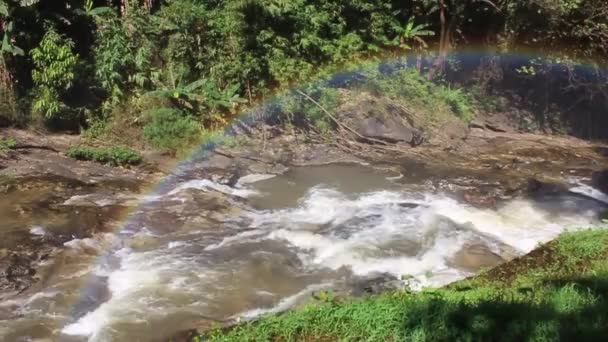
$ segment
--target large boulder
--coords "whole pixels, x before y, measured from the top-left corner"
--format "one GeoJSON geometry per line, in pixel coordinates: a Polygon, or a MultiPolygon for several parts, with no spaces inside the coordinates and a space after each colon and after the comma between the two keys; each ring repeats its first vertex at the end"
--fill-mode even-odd
{"type": "Polygon", "coordinates": [[[359,140],[375,139],[391,143],[407,143],[413,145],[419,145],[422,141],[423,132],[421,128],[416,125],[413,119],[406,109],[384,98],[377,98],[369,96],[356,102],[356,105],[352,104],[344,106],[339,113],[339,120],[344,124],[357,132],[359,140]]]}
{"type": "Polygon", "coordinates": [[[398,122],[395,117],[384,117],[381,116],[377,117],[369,117],[364,119],[359,122],[355,129],[359,134],[367,138],[371,138],[393,143],[402,142],[409,143],[413,141],[415,136],[420,134],[413,127],[408,127],[401,122],[398,122]]]}

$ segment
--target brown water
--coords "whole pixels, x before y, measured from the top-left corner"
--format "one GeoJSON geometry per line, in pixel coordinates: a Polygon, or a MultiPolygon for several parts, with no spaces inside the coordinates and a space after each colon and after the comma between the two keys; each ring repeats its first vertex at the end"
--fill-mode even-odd
{"type": "MultiPolygon", "coordinates": [[[[0,307],[0,340],[8,341],[41,339],[67,341],[153,341],[166,339],[180,331],[207,324],[211,321],[253,317],[264,312],[285,310],[309,299],[312,292],[320,289],[353,290],[362,280],[382,274],[394,276],[413,275],[413,286],[439,286],[471,274],[481,267],[487,267],[532,249],[538,243],[552,238],[564,229],[592,222],[601,206],[595,201],[576,200],[569,197],[546,199],[542,206],[523,198],[505,203],[496,210],[474,208],[436,191],[423,191],[420,185],[425,179],[419,175],[409,183],[407,174],[398,183],[393,180],[395,174],[376,171],[360,165],[332,165],[295,169],[284,175],[250,183],[244,180],[241,188],[230,188],[205,180],[193,180],[175,185],[170,192],[120,202],[117,195],[106,194],[73,198],[52,206],[79,212],[95,210],[102,213],[118,203],[139,204],[134,213],[113,232],[98,234],[89,239],[70,239],[63,248],[42,262],[37,283],[23,294],[5,296],[0,307]]],[[[1,224],[3,234],[28,235],[28,239],[39,239],[53,233],[54,216],[43,208],[38,220],[26,220],[12,211],[20,200],[13,198],[4,202],[0,212],[8,218],[1,224]]],[[[54,227],[90,224],[67,219],[54,227]]],[[[37,207],[26,199],[24,206],[37,207]]]]}

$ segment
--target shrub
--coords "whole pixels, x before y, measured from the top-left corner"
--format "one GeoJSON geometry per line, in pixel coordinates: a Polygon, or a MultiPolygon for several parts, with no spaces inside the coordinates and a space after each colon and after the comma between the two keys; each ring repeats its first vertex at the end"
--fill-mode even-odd
{"type": "Polygon", "coordinates": [[[198,142],[201,137],[201,129],[199,124],[190,116],[179,110],[171,108],[159,108],[161,109],[152,110],[146,113],[146,123],[143,130],[144,137],[147,143],[156,148],[164,149],[172,151],[176,151],[198,142]]]}
{"type": "Polygon", "coordinates": [[[301,118],[313,125],[322,133],[328,133],[333,126],[331,120],[321,107],[332,113],[338,108],[341,102],[341,94],[337,89],[324,86],[313,86],[303,90],[302,91],[316,101],[318,105],[313,102],[309,99],[297,92],[286,96],[282,103],[284,111],[291,115],[301,118]]]}
{"type": "Polygon", "coordinates": [[[105,148],[100,148],[85,146],[76,146],[69,149],[66,154],[69,157],[79,160],[83,160],[92,161],[114,165],[136,165],[142,162],[142,158],[139,153],[129,148],[121,146],[116,146],[105,148]]]}
{"type": "Polygon", "coordinates": [[[450,114],[455,115],[467,122],[471,120],[474,116],[473,105],[473,99],[467,92],[462,89],[443,84],[435,83],[429,80],[416,70],[411,68],[407,68],[387,73],[382,73],[375,71],[367,71],[367,80],[363,85],[363,89],[379,94],[385,95],[394,99],[406,101],[418,110],[432,117],[443,114],[450,114]]]}
{"type": "Polygon", "coordinates": [[[440,86],[436,89],[438,98],[445,102],[450,107],[452,112],[466,122],[470,122],[473,118],[474,114],[472,106],[472,100],[470,96],[461,89],[457,88],[453,88],[449,86],[440,86]]]}
{"type": "Polygon", "coordinates": [[[62,98],[65,92],[71,88],[75,77],[75,72],[78,59],[76,54],[72,51],[74,44],[71,40],[62,36],[52,29],[49,29],[45,35],[39,46],[31,51],[32,61],[35,67],[32,71],[32,79],[34,82],[34,94],[33,107],[34,111],[44,116],[48,119],[53,118],[60,114],[63,106],[62,98]]]}
{"type": "Polygon", "coordinates": [[[89,121],[89,125],[87,129],[82,132],[83,137],[89,139],[96,139],[101,137],[105,134],[108,129],[108,125],[106,121],[102,119],[94,119],[89,121]]]}

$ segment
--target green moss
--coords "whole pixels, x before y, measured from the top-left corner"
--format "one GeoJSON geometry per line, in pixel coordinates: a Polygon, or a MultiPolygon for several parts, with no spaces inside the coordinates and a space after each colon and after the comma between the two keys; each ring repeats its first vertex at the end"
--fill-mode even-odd
{"type": "Polygon", "coordinates": [[[142,162],[142,156],[137,152],[129,148],[121,146],[105,147],[100,148],[85,146],[76,146],[69,149],[66,153],[67,156],[78,160],[93,161],[106,164],[117,165],[136,165],[142,162]]]}
{"type": "Polygon", "coordinates": [[[529,255],[500,266],[498,270],[492,270],[441,289],[428,289],[421,292],[400,291],[344,302],[333,301],[321,304],[308,306],[301,310],[279,315],[269,315],[257,321],[238,326],[228,331],[214,330],[198,340],[223,341],[294,341],[298,340],[387,341],[479,341],[494,340],[515,341],[600,340],[608,334],[608,259],[608,230],[591,230],[563,234],[559,238],[529,255]],[[515,279],[511,280],[498,276],[515,272],[515,279]],[[560,268],[565,262],[573,266],[560,268]],[[529,265],[528,270],[520,265],[529,265]]]}

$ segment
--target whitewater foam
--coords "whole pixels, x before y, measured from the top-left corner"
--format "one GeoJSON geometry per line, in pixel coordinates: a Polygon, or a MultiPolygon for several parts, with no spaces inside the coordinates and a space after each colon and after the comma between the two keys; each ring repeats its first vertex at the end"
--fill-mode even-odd
{"type": "Polygon", "coordinates": [[[275,306],[271,308],[267,309],[255,309],[241,313],[232,317],[232,319],[240,320],[241,319],[252,319],[259,316],[266,314],[273,313],[279,313],[287,310],[292,307],[305,298],[310,296],[313,292],[318,291],[332,287],[332,283],[324,283],[320,284],[311,285],[307,287],[303,290],[291,296],[287,297],[283,299],[275,306]]]}
{"type": "MultiPolygon", "coordinates": [[[[440,285],[467,276],[467,272],[447,267],[447,261],[473,239],[482,239],[493,252],[500,253],[498,245],[504,244],[521,253],[529,252],[539,244],[550,240],[566,229],[573,229],[593,220],[592,215],[561,216],[539,210],[531,201],[521,199],[512,201],[496,211],[475,208],[441,195],[421,194],[409,194],[385,191],[364,194],[352,199],[332,189],[317,187],[312,189],[296,208],[253,214],[253,226],[258,230],[267,230],[266,239],[282,241],[305,252],[297,254],[308,267],[324,267],[336,270],[346,266],[358,275],[366,275],[377,272],[389,273],[399,277],[406,274],[415,276],[422,285],[440,285]],[[385,246],[401,242],[421,245],[421,250],[414,255],[388,253],[385,246]],[[449,275],[441,279],[424,277],[429,273],[449,275]]],[[[223,244],[233,244],[249,239],[258,233],[248,232],[224,239],[223,244]]]]}
{"type": "Polygon", "coordinates": [[[590,186],[580,182],[576,182],[576,184],[574,187],[570,188],[570,191],[582,194],[597,200],[604,203],[608,204],[608,195],[590,186]]]}
{"type": "Polygon", "coordinates": [[[46,230],[44,227],[40,226],[33,226],[30,230],[30,234],[38,236],[43,236],[47,234],[46,230]]]}
{"type": "MultiPolygon", "coordinates": [[[[104,340],[112,326],[123,321],[134,322],[144,317],[149,320],[159,312],[173,312],[185,308],[167,300],[171,296],[192,299],[179,305],[195,305],[195,311],[213,301],[212,297],[222,291],[215,283],[221,278],[234,280],[234,272],[238,272],[233,264],[205,265],[204,252],[228,259],[240,255],[238,251],[241,244],[263,244],[267,241],[284,246],[300,261],[300,272],[310,274],[347,269],[357,276],[366,276],[383,273],[399,277],[407,275],[412,277],[411,287],[440,286],[471,275],[470,271],[458,268],[450,261],[472,241],[480,241],[496,254],[501,254],[501,246],[505,245],[520,253],[528,252],[540,243],[550,240],[565,229],[574,228],[594,220],[591,214],[554,213],[543,210],[530,200],[520,199],[511,201],[496,210],[474,208],[440,194],[381,191],[350,195],[322,186],[312,187],[296,207],[277,210],[249,211],[243,213],[250,223],[246,230],[227,231],[220,241],[206,245],[203,238],[199,251],[194,254],[187,252],[199,242],[169,240],[159,245],[159,249],[144,252],[123,248],[114,253],[120,260],[120,267],[112,270],[104,270],[111,296],[109,300],[63,329],[63,334],[88,336],[91,341],[104,340]]],[[[314,291],[331,287],[333,283],[324,280],[282,300],[272,308],[260,308],[247,311],[232,317],[249,319],[266,313],[279,312],[289,309],[314,291]]],[[[196,180],[181,184],[169,193],[169,197],[189,188],[220,191],[231,195],[243,197],[258,195],[255,191],[244,188],[233,188],[207,180],[196,180]]],[[[251,292],[264,297],[276,294],[257,287],[251,292]]],[[[92,243],[86,240],[68,243],[75,248],[92,243]]],[[[139,234],[149,233],[142,227],[139,234]]],[[[165,238],[149,234],[153,238],[165,238]]]]}
{"type": "Polygon", "coordinates": [[[179,185],[174,189],[167,194],[171,196],[176,194],[187,189],[208,190],[213,190],[221,192],[226,194],[244,198],[250,197],[258,194],[258,192],[254,190],[243,188],[235,188],[206,179],[200,180],[194,180],[188,181],[179,185]]]}
{"type": "Polygon", "coordinates": [[[277,177],[275,176],[277,175],[269,174],[251,174],[242,177],[238,180],[237,185],[237,186],[241,186],[249,184],[251,184],[277,177]]]}

